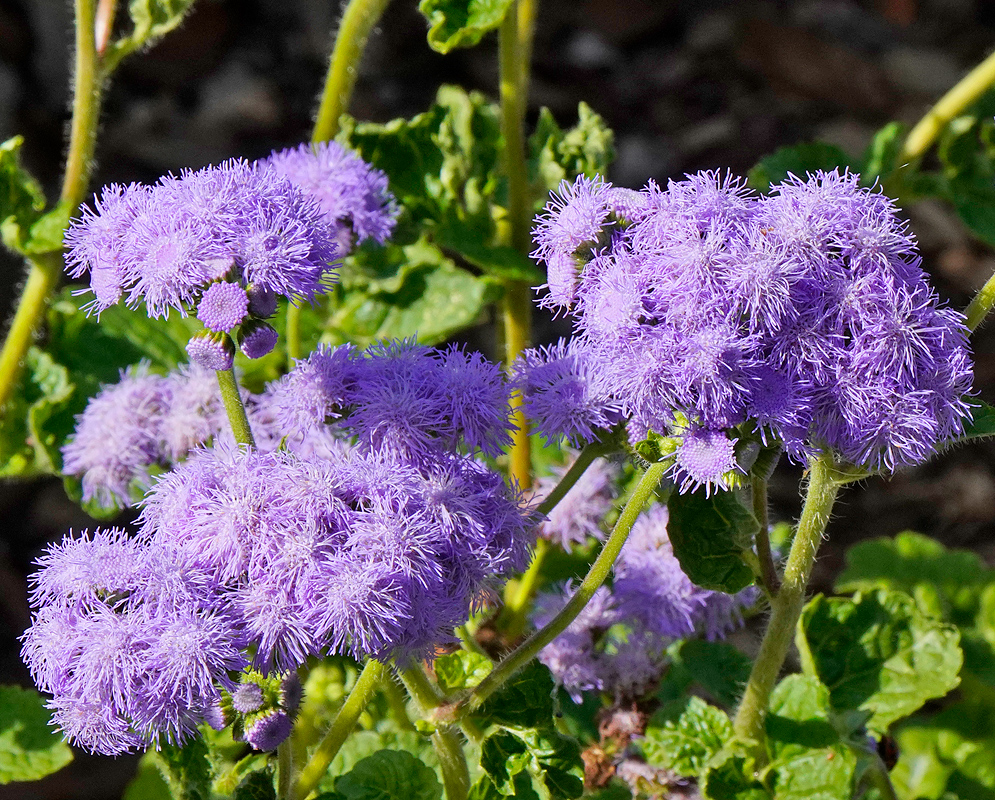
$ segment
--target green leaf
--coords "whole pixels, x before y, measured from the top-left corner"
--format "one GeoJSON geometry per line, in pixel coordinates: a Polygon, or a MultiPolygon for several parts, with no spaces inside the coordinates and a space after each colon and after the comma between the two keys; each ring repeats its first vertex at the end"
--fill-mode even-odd
{"type": "Polygon", "coordinates": [[[886,177],[900,167],[898,160],[907,131],[906,126],[898,122],[890,122],[875,133],[863,156],[859,169],[864,185],[871,185],[877,177],[886,177]]]}
{"type": "Polygon", "coordinates": [[[335,791],[346,800],[441,800],[442,788],[433,770],[408,752],[396,750],[382,750],[358,762],[352,770],[335,781],[335,791]]]}
{"type": "Polygon", "coordinates": [[[23,252],[29,236],[30,227],[38,220],[45,206],[45,196],[40,186],[34,178],[20,166],[20,150],[23,144],[23,137],[15,136],[0,144],[0,232],[7,247],[18,252],[23,252]]]}
{"type": "Polygon", "coordinates": [[[843,741],[830,720],[831,713],[829,690],[815,678],[801,675],[791,675],[784,679],[773,691],[765,724],[772,760],[767,779],[778,800],[836,800],[851,796],[857,756],[843,741]]]}
{"type": "Polygon", "coordinates": [[[397,292],[376,292],[362,288],[343,291],[325,330],[334,339],[352,341],[362,346],[381,340],[416,336],[423,343],[432,344],[442,341],[457,331],[476,322],[485,305],[493,297],[488,283],[457,267],[432,245],[422,242],[403,248],[408,260],[403,284],[397,292]]]}
{"type": "Polygon", "coordinates": [[[192,6],[195,0],[130,0],[128,10],[132,25],[130,33],[111,43],[104,57],[104,70],[112,70],[123,57],[146,45],[151,45],[178,26],[192,6]]]}
{"type": "Polygon", "coordinates": [[[157,762],[157,758],[154,752],[148,752],[141,758],[136,775],[126,787],[122,800],[171,800],[172,796],[167,783],[157,762]]]}
{"type": "Polygon", "coordinates": [[[527,772],[518,772],[513,777],[511,794],[506,795],[499,791],[490,778],[485,774],[472,786],[468,795],[468,800],[503,800],[507,797],[513,797],[519,800],[540,800],[540,796],[535,791],[531,777],[527,772]]]}
{"type": "Polygon", "coordinates": [[[817,678],[828,687],[834,710],[859,709],[870,713],[867,728],[882,735],[893,722],[914,712],[930,699],[943,696],[957,686],[963,658],[956,629],[922,613],[912,598],[900,592],[880,591],[855,595],[854,599],[817,597],[807,604],[800,618],[796,640],[805,674],[817,678]]]}
{"type": "Polygon", "coordinates": [[[694,583],[703,588],[735,593],[753,582],[754,573],[742,558],[742,553],[749,549],[759,526],[751,511],[742,504],[734,492],[718,492],[707,498],[703,489],[692,493],[682,494],[674,493],[668,502],[669,514],[668,532],[675,554],[684,572],[694,583]]]}
{"type": "Polygon", "coordinates": [[[540,206],[546,202],[546,192],[555,190],[563,180],[571,180],[581,175],[592,177],[605,174],[614,156],[614,135],[601,116],[594,112],[587,104],[582,102],[578,108],[578,122],[574,127],[564,131],[547,108],[541,109],[534,133],[529,137],[527,166],[529,179],[540,206]]]}
{"type": "Polygon", "coordinates": [[[46,708],[44,699],[34,690],[26,690],[16,686],[0,686],[0,785],[14,782],[38,780],[61,769],[74,759],[72,753],[61,737],[49,724],[50,714],[46,708]]]}
{"type": "Polygon", "coordinates": [[[72,203],[68,201],[61,201],[49,211],[41,216],[31,224],[26,242],[24,244],[24,253],[34,255],[55,251],[62,249],[65,230],[75,209],[72,203]]]}
{"type": "Polygon", "coordinates": [[[503,684],[501,688],[485,701],[477,712],[476,716],[497,724],[527,728],[552,724],[554,706],[553,701],[554,684],[548,669],[537,661],[533,660],[525,668],[503,684]]]}
{"type": "Polygon", "coordinates": [[[252,772],[241,781],[235,790],[231,800],[277,800],[272,771],[267,769],[252,772]]]}
{"type": "Polygon", "coordinates": [[[995,796],[995,706],[976,698],[955,703],[929,719],[916,721],[903,726],[896,736],[900,757],[892,773],[892,781],[901,800],[992,800],[995,796]]]}
{"type": "Polygon", "coordinates": [[[749,677],[752,663],[749,657],[727,642],[713,642],[697,639],[692,639],[681,642],[671,660],[671,670],[679,665],[687,671],[693,683],[705,690],[716,701],[723,706],[730,707],[737,702],[749,677]]]}
{"type": "Polygon", "coordinates": [[[702,795],[709,800],[771,800],[772,796],[756,778],[754,762],[745,755],[730,750],[717,756],[705,773],[700,784],[702,795]]]}
{"type": "Polygon", "coordinates": [[[428,42],[432,49],[444,54],[455,48],[476,46],[485,34],[499,26],[513,0],[420,0],[419,9],[429,22],[428,42]]]}
{"type": "Polygon", "coordinates": [[[538,787],[540,796],[557,800],[569,800],[580,796],[583,791],[583,766],[577,741],[551,729],[514,728],[498,730],[485,739],[481,752],[481,767],[489,777],[497,792],[506,797],[519,794],[517,775],[527,770],[541,781],[538,787]]]}
{"type": "Polygon", "coordinates": [[[459,650],[452,653],[435,658],[434,669],[440,689],[447,694],[475,687],[492,671],[493,664],[489,658],[482,654],[459,650]]]}
{"type": "Polygon", "coordinates": [[[781,148],[774,153],[764,158],[748,172],[748,179],[750,186],[761,191],[767,191],[771,185],[781,182],[791,175],[804,179],[807,173],[813,173],[818,170],[830,171],[837,169],[853,168],[853,162],[846,153],[834,145],[816,141],[781,148]]]}
{"type": "Polygon", "coordinates": [[[46,424],[66,408],[74,388],[66,368],[56,362],[46,353],[33,345],[25,356],[25,368],[20,376],[19,387],[0,420],[0,477],[27,476],[56,473],[62,465],[58,448],[64,438],[46,429],[46,424]]]}
{"type": "Polygon", "coordinates": [[[879,588],[905,592],[920,600],[920,606],[960,625],[971,625],[978,611],[982,588],[995,581],[995,571],[989,570],[977,555],[966,550],[949,550],[940,543],[921,534],[906,530],[893,539],[883,538],[862,542],[849,549],[846,554],[846,567],[837,579],[835,590],[841,593],[868,592],[879,588]]]}
{"type": "Polygon", "coordinates": [[[709,763],[733,738],[732,724],[727,714],[697,697],[686,698],[686,704],[676,719],[668,719],[659,723],[654,720],[647,728],[642,747],[648,762],[655,766],[665,768],[687,777],[696,777],[703,773],[709,763]]]}
{"type": "Polygon", "coordinates": [[[211,800],[211,769],[207,745],[202,738],[194,738],[182,747],[170,744],[161,745],[157,755],[162,767],[162,771],[174,800],[211,800]]]}
{"type": "Polygon", "coordinates": [[[966,425],[963,434],[954,441],[958,442],[995,437],[995,408],[985,402],[971,398],[971,405],[975,407],[972,411],[972,421],[966,425]]]}

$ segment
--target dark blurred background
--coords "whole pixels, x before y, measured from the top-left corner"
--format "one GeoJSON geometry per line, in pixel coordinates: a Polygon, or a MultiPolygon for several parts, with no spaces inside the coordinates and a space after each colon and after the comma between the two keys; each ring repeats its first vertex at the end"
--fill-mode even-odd
{"type": "MultiPolygon", "coordinates": [[[[565,127],[574,123],[578,101],[587,101],[615,130],[617,155],[610,178],[632,188],[709,167],[744,173],[761,157],[784,145],[819,138],[858,155],[876,129],[893,118],[912,124],[969,69],[995,48],[995,3],[978,0],[804,0],[795,2],[635,0],[540,0],[529,119],[544,104],[565,127]]],[[[340,6],[324,0],[199,0],[185,24],[152,50],[127,60],[113,80],[105,103],[94,186],[113,181],[153,181],[161,174],[237,156],[255,158],[307,138],[340,6]]],[[[995,446],[975,445],[948,452],[924,467],[844,490],[817,566],[816,588],[828,589],[847,545],[859,539],[915,528],[954,546],[969,547],[995,565],[995,446]]],[[[68,114],[72,20],[69,0],[0,0],[0,138],[24,134],[24,161],[52,195],[57,193],[68,114]]],[[[427,109],[440,83],[456,83],[496,95],[496,49],[493,35],[478,47],[440,57],[425,44],[426,25],[413,0],[394,0],[369,45],[350,112],[362,119],[381,121],[427,109]]],[[[25,577],[44,542],[92,524],[65,496],[58,481],[0,484],[0,682],[31,684],[18,656],[18,637],[28,623],[25,577]]],[[[929,200],[906,210],[939,292],[960,308],[995,269],[994,253],[972,239],[948,207],[929,200]]],[[[0,786],[0,798],[118,798],[134,769],[135,758],[95,759],[79,754],[72,766],[40,783],[0,786]]],[[[982,399],[995,400],[994,324],[975,338],[977,389],[982,399]]],[[[798,511],[798,468],[784,467],[771,485],[775,519],[791,519],[798,511]]],[[[8,315],[22,274],[20,263],[3,256],[0,260],[0,306],[8,315]]],[[[538,321],[538,337],[553,336],[549,320],[538,321]]]]}

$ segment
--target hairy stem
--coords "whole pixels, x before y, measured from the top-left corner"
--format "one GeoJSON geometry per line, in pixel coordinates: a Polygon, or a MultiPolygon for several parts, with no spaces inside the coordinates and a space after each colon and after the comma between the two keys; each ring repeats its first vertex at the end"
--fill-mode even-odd
{"type": "Polygon", "coordinates": [[[969,330],[973,332],[984,320],[995,304],[995,275],[993,275],[977,293],[965,310],[966,324],[969,330]]]}
{"type": "Polygon", "coordinates": [[[386,667],[379,662],[370,659],[364,667],[352,689],[326,733],[291,788],[289,796],[290,800],[305,800],[316,787],[345,740],[354,728],[359,717],[368,704],[373,694],[387,676],[386,667]]]}
{"type": "Polygon", "coordinates": [[[564,631],[583,609],[606,579],[623,546],[636,519],[655,490],[668,466],[666,463],[655,463],[648,468],[633,491],[615,526],[594,563],[574,594],[559,613],[543,627],[536,631],[497,665],[491,673],[466,697],[460,701],[452,711],[458,719],[476,709],[507,680],[540,652],[543,648],[564,631]]]}
{"type": "Polygon", "coordinates": [[[338,133],[340,116],[347,110],[358,74],[361,58],[371,32],[383,14],[390,0],[349,0],[344,9],[330,59],[329,66],[311,139],[315,143],[331,140],[338,133]]]}
{"type": "Polygon", "coordinates": [[[773,600],[770,619],[734,720],[734,729],[738,738],[759,744],[764,741],[764,722],[771,692],[789,651],[803,606],[809,578],[838,491],[842,483],[827,455],[812,458],[804,506],[784,572],[782,585],[773,600]]]}
{"type": "Polygon", "coordinates": [[[763,585],[768,596],[772,597],[777,594],[780,583],[776,567],[773,560],[769,536],[768,503],[767,491],[768,485],[767,480],[754,476],[752,482],[752,502],[754,515],[759,523],[759,527],[756,537],[757,552],[763,585]]]}
{"type": "Polygon", "coordinates": [[[951,121],[979,98],[995,81],[995,52],[980,63],[941,98],[914,127],[905,140],[900,156],[900,162],[918,159],[923,155],[951,121]]]}
{"type": "MultiPolygon", "coordinates": [[[[499,91],[501,111],[501,128],[504,142],[503,161],[508,184],[508,226],[506,242],[525,256],[530,252],[531,206],[526,165],[524,125],[529,77],[529,57],[534,26],[535,6],[533,0],[513,0],[499,29],[499,91]]],[[[526,282],[507,281],[502,302],[502,313],[506,363],[510,366],[531,341],[531,290],[526,282]]],[[[527,422],[523,413],[521,396],[516,393],[512,398],[513,421],[519,430],[514,432],[510,455],[510,475],[522,490],[530,489],[532,482],[532,458],[527,422]]]]}
{"type": "Polygon", "coordinates": [[[216,371],[222,399],[236,442],[240,444],[255,448],[255,441],[250,427],[233,368],[226,370],[220,370],[216,371]]]}
{"type": "Polygon", "coordinates": [[[293,759],[291,740],[289,738],[278,746],[277,757],[277,798],[280,800],[289,800],[292,783],[293,759]]]}
{"type": "Polygon", "coordinates": [[[285,331],[286,339],[285,345],[287,354],[288,366],[292,368],[294,362],[303,356],[302,350],[300,330],[300,321],[301,307],[290,302],[287,307],[286,327],[285,331]]]}
{"type": "MultiPolygon", "coordinates": [[[[466,800],[469,792],[470,780],[465,754],[459,735],[454,726],[445,724],[439,726],[432,736],[433,747],[438,758],[447,800],[466,800]]],[[[443,700],[440,693],[421,667],[414,666],[405,668],[396,668],[397,674],[420,709],[423,716],[437,708],[443,700]]]]}
{"type": "MultiPolygon", "coordinates": [[[[96,6],[94,0],[75,0],[75,42],[74,93],[71,129],[60,199],[74,213],[84,198],[91,175],[103,81],[95,40],[96,6]]],[[[0,354],[0,410],[7,403],[16,384],[24,357],[46,310],[49,299],[61,276],[62,262],[61,250],[29,257],[27,278],[0,354]]]]}

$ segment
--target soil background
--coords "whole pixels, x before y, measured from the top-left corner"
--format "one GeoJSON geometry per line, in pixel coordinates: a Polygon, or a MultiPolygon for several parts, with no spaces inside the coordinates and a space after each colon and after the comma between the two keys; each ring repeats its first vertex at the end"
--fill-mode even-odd
{"type": "MultiPolygon", "coordinates": [[[[995,3],[978,0],[808,0],[795,2],[628,0],[544,0],[540,1],[528,119],[547,105],[564,127],[574,123],[578,101],[587,101],[615,130],[617,155],[609,178],[633,189],[708,167],[744,174],[761,157],[784,145],[819,138],[858,156],[876,129],[893,118],[912,124],[963,74],[995,48],[995,3]]],[[[93,186],[113,181],[153,181],[160,175],[239,156],[253,159],[307,139],[340,6],[326,0],[199,0],[187,21],[158,46],[125,62],[108,89],[93,186]]],[[[921,467],[844,490],[817,565],[814,590],[828,590],[851,542],[914,528],[952,545],[971,548],[995,566],[995,444],[979,444],[950,451],[921,467]]],[[[23,133],[25,162],[52,196],[57,193],[68,116],[72,20],[68,0],[0,0],[0,139],[23,133]]],[[[412,0],[395,0],[369,44],[350,111],[360,119],[384,121],[427,109],[440,83],[452,83],[496,95],[496,43],[493,35],[476,48],[438,56],[425,43],[426,24],[412,0]]],[[[44,543],[93,524],[68,500],[56,480],[0,484],[0,682],[30,685],[16,639],[29,623],[25,578],[44,543]]],[[[950,208],[931,200],[905,210],[920,241],[925,262],[941,294],[960,309],[995,270],[995,255],[969,235],[950,208]]],[[[137,758],[99,759],[79,753],[73,765],[40,783],[0,786],[0,798],[98,800],[120,797],[137,758]]],[[[977,393],[988,402],[995,401],[995,324],[974,337],[977,393]]],[[[800,469],[785,464],[772,481],[773,520],[790,520],[798,513],[800,469]]],[[[0,313],[8,316],[23,272],[19,262],[0,255],[0,313]]],[[[540,316],[536,332],[540,344],[564,333],[562,324],[540,316]]],[[[471,335],[485,350],[490,346],[485,330],[471,335]]]]}

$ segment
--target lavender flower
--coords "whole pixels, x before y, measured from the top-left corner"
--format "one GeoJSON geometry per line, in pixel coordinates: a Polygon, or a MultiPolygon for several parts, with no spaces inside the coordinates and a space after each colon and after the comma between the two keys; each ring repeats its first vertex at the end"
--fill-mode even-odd
{"type": "Polygon", "coordinates": [[[205,291],[198,304],[197,315],[207,328],[213,331],[228,332],[241,323],[248,313],[249,299],[245,289],[238,285],[222,281],[211,284],[205,291]]]}
{"type": "MultiPolygon", "coordinates": [[[[108,187],[92,209],[87,208],[67,233],[67,262],[74,278],[90,271],[94,310],[102,311],[127,292],[129,306],[144,301],[151,317],[164,316],[172,307],[184,314],[211,282],[226,277],[259,292],[271,292],[295,299],[312,299],[334,275],[333,262],[337,255],[336,233],[326,221],[316,202],[274,171],[241,161],[229,161],[221,165],[162,179],[153,187],[108,187]]],[[[225,326],[233,312],[216,320],[225,326]]],[[[211,299],[203,312],[211,319],[211,299]]]]}
{"type": "MultiPolygon", "coordinates": [[[[666,648],[674,639],[701,636],[711,639],[721,638],[742,623],[741,610],[756,601],[756,591],[752,586],[733,596],[696,587],[683,573],[667,537],[667,508],[656,505],[637,520],[614,568],[615,575],[612,587],[602,586],[570,626],[540,653],[539,658],[578,703],[586,690],[610,693],[617,699],[641,695],[658,680],[666,665],[666,648]]],[[[568,584],[561,592],[539,595],[533,620],[538,625],[544,625],[565,605],[572,591],[568,584]]]]}
{"type": "MultiPolygon", "coordinates": [[[[971,371],[962,317],[939,305],[922,272],[914,241],[886,196],[859,186],[858,175],[820,172],[806,180],[790,178],[762,199],[750,196],[741,180],[706,171],[661,189],[652,183],[638,194],[599,189],[583,178],[548,207],[536,234],[543,258],[555,251],[553,241],[599,243],[583,255],[584,263],[553,302],[572,308],[577,332],[569,347],[583,357],[588,396],[616,406],[629,420],[630,432],[684,437],[673,468],[683,491],[699,486],[724,488],[733,463],[731,444],[744,435],[783,445],[791,457],[801,459],[828,448],[847,460],[879,472],[924,461],[940,441],[958,435],[968,411],[971,371]],[[611,219],[611,234],[596,233],[611,219]]],[[[524,386],[538,428],[563,432],[568,424],[559,411],[563,404],[582,409],[584,393],[566,387],[548,395],[524,386]]],[[[578,439],[590,435],[588,430],[573,430],[578,439]]],[[[554,375],[544,382],[552,387],[561,379],[554,375]]]]}
{"type": "Polygon", "coordinates": [[[598,393],[594,386],[592,361],[577,339],[567,343],[561,340],[556,344],[546,348],[525,350],[515,364],[513,372],[513,384],[522,394],[525,412],[539,432],[550,442],[565,436],[574,446],[594,442],[600,433],[609,429],[619,420],[619,403],[598,393]]]}
{"type": "Polygon", "coordinates": [[[76,432],[62,449],[64,474],[82,476],[82,494],[85,501],[95,499],[102,505],[129,505],[132,487],[145,488],[150,480],[149,467],[158,460],[159,446],[158,424],[167,402],[166,386],[162,377],[149,374],[146,366],[140,365],[123,372],[119,383],[105,387],[92,399],[85,410],[77,419],[76,432]]]}
{"type": "Polygon", "coordinates": [[[352,245],[368,239],[383,243],[392,232],[399,209],[388,189],[388,180],[383,172],[374,168],[336,142],[307,144],[273,153],[265,162],[273,171],[289,180],[317,201],[327,221],[340,230],[340,241],[344,241],[343,254],[352,249],[352,245]]]}
{"type": "Polygon", "coordinates": [[[231,369],[234,363],[235,347],[230,337],[225,333],[211,333],[207,331],[201,331],[190,338],[185,348],[192,363],[209,370],[222,371],[231,369]]]}

